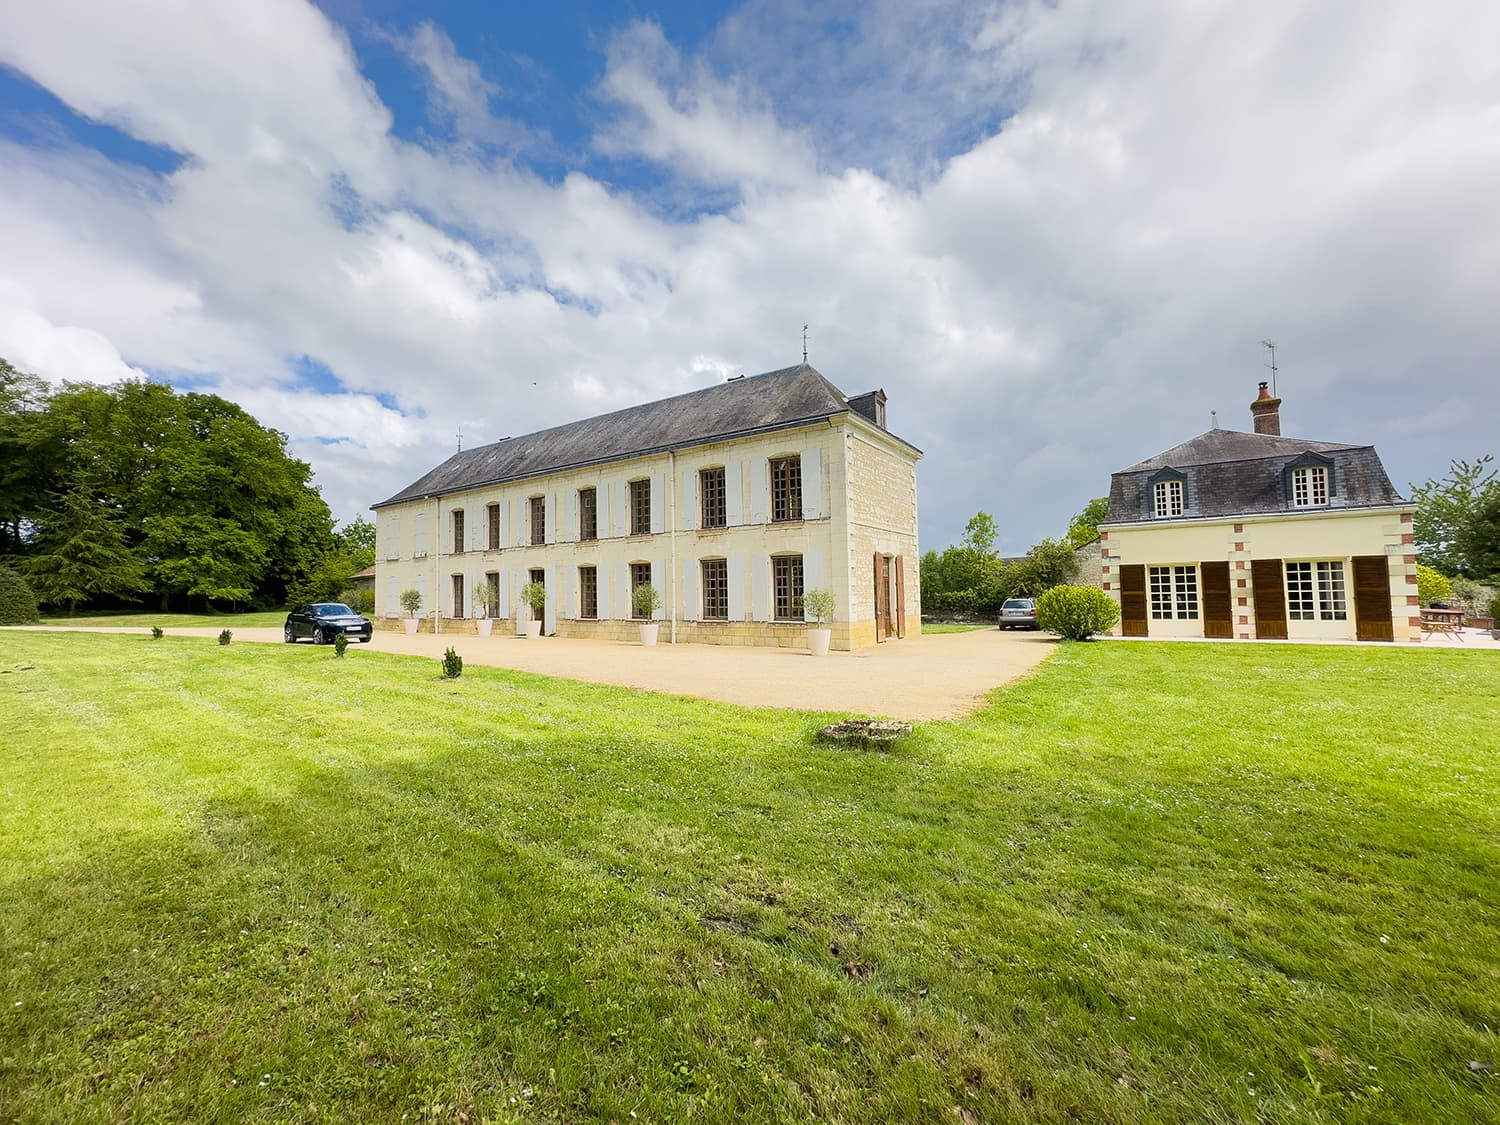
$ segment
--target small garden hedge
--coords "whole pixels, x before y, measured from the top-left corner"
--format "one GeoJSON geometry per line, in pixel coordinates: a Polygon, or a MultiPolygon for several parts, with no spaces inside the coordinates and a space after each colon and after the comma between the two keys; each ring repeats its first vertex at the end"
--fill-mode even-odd
{"type": "Polygon", "coordinates": [[[1119,620],[1119,607],[1104,591],[1096,587],[1079,585],[1060,585],[1045,591],[1036,601],[1037,622],[1040,628],[1070,640],[1085,640],[1094,635],[1107,632],[1119,620]]]}
{"type": "Polygon", "coordinates": [[[20,625],[36,623],[39,619],[37,602],[34,593],[21,575],[8,567],[0,566],[0,625],[20,625]]]}

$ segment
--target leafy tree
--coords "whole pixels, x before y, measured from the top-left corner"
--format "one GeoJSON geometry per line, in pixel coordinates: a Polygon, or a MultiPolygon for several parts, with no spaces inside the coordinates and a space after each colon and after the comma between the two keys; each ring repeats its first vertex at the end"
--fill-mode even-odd
{"type": "Polygon", "coordinates": [[[983,558],[994,557],[994,544],[998,536],[998,530],[995,519],[987,512],[979,511],[967,522],[960,546],[983,558]]]}
{"type": "Polygon", "coordinates": [[[1460,530],[1457,541],[1458,548],[1469,575],[1485,579],[1500,578],[1500,486],[1492,485],[1475,506],[1467,523],[1460,530]]]}
{"type": "Polygon", "coordinates": [[[1452,460],[1447,478],[1429,480],[1422,486],[1411,485],[1412,498],[1416,504],[1413,528],[1419,561],[1447,575],[1486,576],[1482,561],[1468,559],[1467,550],[1470,542],[1482,545],[1486,537],[1482,524],[1485,520],[1494,521],[1494,506],[1485,502],[1500,495],[1500,485],[1491,454],[1472,462],[1452,460]]]}
{"type": "Polygon", "coordinates": [[[1430,606],[1433,602],[1445,600],[1452,594],[1452,584],[1449,578],[1438,571],[1419,562],[1416,568],[1416,572],[1419,602],[1421,606],[1430,606]]]}
{"type": "Polygon", "coordinates": [[[1068,543],[1076,549],[1098,538],[1098,524],[1106,518],[1108,507],[1108,498],[1100,497],[1090,500],[1083,510],[1074,516],[1068,526],[1066,537],[1068,543]]]}
{"type": "Polygon", "coordinates": [[[38,620],[38,613],[36,597],[22,575],[8,567],[0,565],[0,625],[32,624],[38,620]]]}
{"type": "Polygon", "coordinates": [[[1028,552],[1026,558],[1011,568],[1011,596],[1038,596],[1050,588],[1070,582],[1077,574],[1079,566],[1073,547],[1066,542],[1045,538],[1028,552]]]}
{"type": "Polygon", "coordinates": [[[55,499],[52,511],[41,518],[34,552],[24,558],[22,565],[31,586],[43,602],[54,605],[66,604],[71,616],[80,602],[98,596],[118,596],[138,593],[146,587],[145,570],[139,558],[128,548],[118,514],[97,500],[90,488],[82,485],[55,499]]]}
{"type": "Polygon", "coordinates": [[[20,555],[24,545],[24,528],[45,508],[52,485],[49,470],[52,460],[41,447],[37,422],[46,409],[48,398],[47,385],[36,376],[20,372],[0,357],[0,554],[20,555]]]}
{"type": "Polygon", "coordinates": [[[375,562],[376,542],[376,526],[361,515],[340,529],[336,534],[338,546],[346,554],[353,569],[350,573],[356,573],[369,567],[375,562]]]}

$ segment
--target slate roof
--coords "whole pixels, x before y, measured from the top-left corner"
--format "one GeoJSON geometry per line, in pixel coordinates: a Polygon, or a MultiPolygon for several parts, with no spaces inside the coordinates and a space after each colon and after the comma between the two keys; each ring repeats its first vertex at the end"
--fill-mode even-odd
{"type": "Polygon", "coordinates": [[[1289,469],[1311,455],[1332,468],[1332,483],[1328,507],[1310,510],[1321,511],[1398,505],[1404,502],[1391,483],[1373,446],[1316,441],[1219,429],[1209,431],[1112,475],[1106,524],[1153,522],[1152,479],[1166,469],[1180,474],[1186,489],[1184,519],[1310,511],[1291,507],[1288,494],[1289,469]]]}
{"type": "Polygon", "coordinates": [[[551,473],[809,424],[852,412],[847,397],[812,366],[802,365],[738,379],[668,398],[459,452],[374,508],[551,473]]]}

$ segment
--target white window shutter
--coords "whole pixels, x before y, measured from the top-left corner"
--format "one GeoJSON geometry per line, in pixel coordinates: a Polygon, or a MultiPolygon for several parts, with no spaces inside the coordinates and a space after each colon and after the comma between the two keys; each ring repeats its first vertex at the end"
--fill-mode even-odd
{"type": "Polygon", "coordinates": [[[483,512],[483,507],[471,506],[465,509],[465,524],[469,534],[469,551],[480,551],[483,547],[482,535],[483,531],[481,516],[483,512]]]}
{"type": "Polygon", "coordinates": [[[727,578],[728,612],[730,621],[743,621],[745,617],[745,604],[744,561],[742,557],[730,556],[727,561],[727,578]]]}
{"type": "Polygon", "coordinates": [[[400,602],[399,598],[400,592],[399,580],[397,576],[393,575],[387,577],[384,603],[381,607],[381,613],[388,618],[400,616],[400,602]]]}
{"type": "Polygon", "coordinates": [[[628,517],[629,499],[628,482],[620,481],[617,493],[617,509],[614,514],[614,536],[623,537],[626,533],[629,526],[628,517]]]}
{"type": "Polygon", "coordinates": [[[697,472],[689,470],[681,473],[681,487],[677,500],[677,526],[683,530],[692,530],[697,526],[699,510],[696,493],[697,472]]]}
{"type": "Polygon", "coordinates": [[[562,593],[559,583],[559,567],[554,563],[545,569],[545,583],[547,590],[547,598],[544,609],[544,620],[543,633],[549,635],[556,633],[557,619],[558,615],[557,610],[562,598],[562,593]]]}
{"type": "Polygon", "coordinates": [[[751,499],[751,522],[757,524],[766,523],[769,509],[769,461],[761,457],[750,464],[750,476],[752,484],[751,499]]]}
{"type": "Polygon", "coordinates": [[[758,621],[768,621],[772,618],[770,585],[771,567],[769,555],[757,552],[752,559],[752,619],[758,621]]]}
{"type": "Polygon", "coordinates": [[[572,489],[567,492],[566,503],[566,524],[558,529],[559,534],[555,538],[559,542],[578,540],[577,489],[572,489]]]}
{"type": "Polygon", "coordinates": [[[498,591],[498,617],[510,617],[510,602],[508,580],[508,572],[503,570],[498,573],[497,581],[498,591]]]}
{"type": "Polygon", "coordinates": [[[652,582],[662,596],[662,605],[653,613],[653,619],[658,620],[666,619],[670,608],[667,596],[671,593],[669,579],[670,573],[667,560],[659,559],[652,562],[652,582]]]}
{"type": "Polygon", "coordinates": [[[616,569],[618,588],[617,611],[619,619],[628,619],[633,616],[630,563],[622,563],[616,569]]]}
{"type": "Polygon", "coordinates": [[[726,510],[726,523],[730,528],[743,524],[743,504],[741,463],[737,460],[730,460],[725,466],[726,510]]]}
{"type": "Polygon", "coordinates": [[[393,517],[386,522],[384,549],[384,558],[388,560],[400,559],[400,522],[399,517],[393,517]]]}
{"type": "Polygon", "coordinates": [[[499,505],[500,529],[500,547],[505,548],[511,546],[510,529],[509,506],[508,501],[500,500],[499,505]]]}
{"type": "MultiPolygon", "coordinates": [[[[824,552],[820,550],[812,550],[805,553],[803,557],[803,585],[804,595],[809,591],[815,589],[826,589],[824,570],[825,560],[824,552]]],[[[804,619],[808,618],[804,609],[804,619]]]]}
{"type": "Polygon", "coordinates": [[[555,492],[550,492],[544,495],[544,541],[550,543],[560,542],[562,538],[558,535],[557,518],[557,496],[555,492]]]}
{"type": "Polygon", "coordinates": [[[698,619],[699,568],[696,559],[688,558],[683,561],[681,590],[682,594],[680,603],[684,620],[693,621],[698,619]]]}
{"type": "Polygon", "coordinates": [[[812,448],[804,451],[801,460],[803,518],[808,519],[819,519],[822,514],[822,478],[820,449],[812,448]]]}
{"type": "Polygon", "coordinates": [[[650,530],[654,533],[660,533],[665,531],[664,515],[665,497],[664,474],[655,473],[650,476],[650,530]]]}
{"type": "Polygon", "coordinates": [[[608,567],[596,567],[595,575],[596,579],[596,616],[598,620],[613,620],[613,604],[611,571],[608,567]]]}

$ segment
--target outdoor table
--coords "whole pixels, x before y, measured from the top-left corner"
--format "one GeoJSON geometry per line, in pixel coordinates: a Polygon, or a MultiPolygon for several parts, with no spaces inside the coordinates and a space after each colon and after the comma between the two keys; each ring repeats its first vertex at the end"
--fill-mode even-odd
{"type": "Polygon", "coordinates": [[[1454,635],[1463,641],[1463,611],[1459,609],[1447,609],[1427,608],[1420,611],[1422,631],[1426,634],[1440,633],[1454,635]]]}

